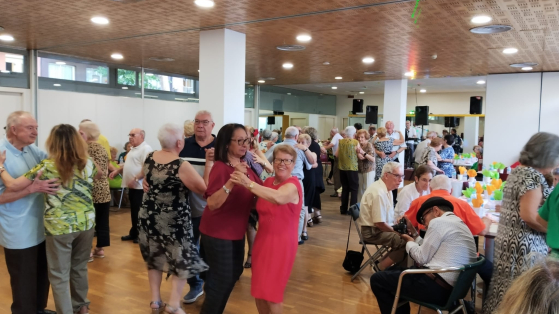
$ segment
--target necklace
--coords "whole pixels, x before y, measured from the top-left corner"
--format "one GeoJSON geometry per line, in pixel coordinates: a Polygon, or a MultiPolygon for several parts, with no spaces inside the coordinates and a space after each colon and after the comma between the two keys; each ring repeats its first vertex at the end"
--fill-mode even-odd
{"type": "MultiPolygon", "coordinates": [[[[236,168],[229,162],[226,163],[226,164],[231,167],[234,168],[236,168]]],[[[247,178],[251,179],[250,178],[250,177],[248,172],[248,170],[246,174],[247,178]]]]}

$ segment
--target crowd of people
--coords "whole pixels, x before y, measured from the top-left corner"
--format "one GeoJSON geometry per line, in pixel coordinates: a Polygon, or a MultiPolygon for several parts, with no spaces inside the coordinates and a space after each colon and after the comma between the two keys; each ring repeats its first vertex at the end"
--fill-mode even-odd
{"type": "MultiPolygon", "coordinates": [[[[332,170],[326,183],[334,186],[334,197],[341,188],[340,213],[347,214],[350,206],[360,202],[361,212],[358,221],[365,243],[390,247],[389,253],[376,262],[370,284],[382,314],[390,313],[399,278],[408,255],[420,266],[430,268],[465,265],[477,261],[477,249],[473,235],[486,235],[492,222],[488,217],[480,218],[468,203],[451,195],[451,166],[456,147],[455,134],[447,134],[441,139],[433,131],[407,156],[418,163],[411,183],[397,193],[404,178],[404,168],[397,158],[416,135],[407,128],[405,136],[389,120],[384,127],[363,130],[361,125],[349,126],[342,132],[332,128],[329,140],[321,141],[314,127],[287,127],[283,133],[233,123],[224,125],[214,136],[214,122],[210,112],[202,110],[183,125],[164,124],[157,135],[161,149],[156,151],[145,141],[145,132],[139,128],[131,129],[122,154],[112,148],[93,121],[83,120],[77,129],[67,123],[55,126],[45,142],[46,153],[36,147],[37,123],[29,113],[17,110],[8,117],[5,138],[0,141],[0,243],[4,248],[13,296],[12,313],[56,313],[46,309],[50,285],[58,314],[89,313],[87,263],[105,257],[104,248],[110,246],[109,217],[112,187],[119,185],[129,193],[131,229],[120,240],[137,243],[146,266],[151,295],[150,310],[184,314],[181,303],[192,303],[205,294],[200,313],[223,313],[230,295],[244,268],[252,268],[251,293],[261,314],[282,313],[284,294],[299,246],[309,239],[308,228],[323,221],[320,195],[325,192],[322,161],[332,159],[332,170]],[[172,285],[169,301],[163,302],[160,291],[164,272],[172,285]],[[402,219],[406,222],[406,232],[398,234],[392,226],[402,219]],[[190,289],[183,297],[183,288],[187,283],[190,289]]],[[[544,307],[524,289],[512,288],[514,280],[524,287],[538,287],[549,306],[557,306],[557,280],[557,263],[552,260],[541,262],[546,255],[559,258],[559,191],[552,192],[554,169],[559,165],[559,136],[539,132],[531,138],[520,154],[519,164],[509,176],[505,189],[493,264],[488,261],[477,271],[489,288],[483,313],[509,313],[507,309],[540,309],[544,307]],[[531,302],[527,305],[513,301],[521,295],[531,302]],[[530,273],[541,279],[525,278],[530,273]]],[[[458,277],[455,272],[438,275],[427,274],[402,283],[401,295],[436,304],[445,304],[458,277]]],[[[396,313],[409,313],[409,305],[404,305],[396,313]]]]}

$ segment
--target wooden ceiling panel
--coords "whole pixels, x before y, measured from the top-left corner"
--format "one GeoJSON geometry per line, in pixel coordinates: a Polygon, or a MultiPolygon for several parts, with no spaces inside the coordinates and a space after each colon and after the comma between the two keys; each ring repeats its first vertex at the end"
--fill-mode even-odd
{"type": "Polygon", "coordinates": [[[415,70],[416,78],[435,77],[457,77],[516,72],[522,70],[510,67],[510,63],[535,62],[539,64],[534,70],[559,71],[559,2],[551,0],[532,1],[518,0],[421,0],[417,8],[421,12],[415,21],[411,16],[417,2],[412,1],[342,10],[337,9],[374,4],[381,4],[382,0],[287,0],[283,1],[259,0],[216,0],[216,6],[208,10],[195,7],[191,1],[146,0],[135,4],[122,4],[107,0],[74,0],[67,4],[52,0],[34,1],[0,0],[0,5],[9,12],[0,18],[0,24],[16,38],[14,46],[30,48],[46,47],[46,51],[115,63],[110,57],[110,53],[119,52],[125,56],[123,64],[194,76],[198,76],[199,28],[231,24],[228,28],[247,34],[246,78],[252,82],[263,77],[275,77],[274,84],[336,83],[335,76],[342,76],[344,81],[356,81],[400,79],[406,71],[415,70]],[[492,24],[504,24],[513,26],[513,31],[490,35],[476,35],[468,30],[475,26],[469,20],[478,13],[493,16],[492,24]],[[296,44],[295,36],[301,33],[311,34],[313,38],[302,52],[286,52],[277,50],[276,46],[284,44],[296,44]],[[93,25],[88,19],[97,14],[107,16],[112,22],[107,26],[93,25]],[[177,61],[167,63],[150,61],[148,57],[170,57],[177,61]],[[518,48],[519,52],[512,55],[503,55],[502,50],[508,47],[518,48]],[[360,61],[368,55],[376,59],[372,65],[365,65],[360,61]],[[385,71],[384,75],[366,76],[363,71],[385,71]],[[288,61],[294,64],[293,70],[284,70],[280,65],[288,61]],[[319,14],[308,14],[308,12],[329,11],[319,14]]]}

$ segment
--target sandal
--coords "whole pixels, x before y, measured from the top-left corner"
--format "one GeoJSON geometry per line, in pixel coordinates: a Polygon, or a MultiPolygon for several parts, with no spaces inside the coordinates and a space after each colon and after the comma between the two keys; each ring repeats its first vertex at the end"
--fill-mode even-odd
{"type": "Polygon", "coordinates": [[[104,249],[102,248],[98,249],[100,248],[94,248],[93,253],[93,257],[102,258],[106,257],[105,256],[104,253],[104,249]]]}
{"type": "Polygon", "coordinates": [[[251,268],[251,262],[248,262],[248,258],[251,258],[251,253],[249,253],[247,259],[247,260],[244,265],[244,268],[251,268]]]}
{"type": "Polygon", "coordinates": [[[160,312],[163,308],[164,304],[161,300],[159,301],[151,301],[150,303],[150,307],[153,313],[154,312],[160,312]],[[158,307],[153,307],[156,306],[158,307]]]}
{"type": "Polygon", "coordinates": [[[317,224],[322,223],[322,215],[318,215],[313,218],[314,222],[315,223],[317,224]]]}
{"type": "Polygon", "coordinates": [[[310,227],[314,226],[313,225],[313,219],[311,218],[309,218],[307,222],[307,226],[310,227]]]}
{"type": "Polygon", "coordinates": [[[302,240],[308,240],[309,238],[308,233],[305,231],[303,231],[301,237],[302,240]]]}
{"type": "Polygon", "coordinates": [[[167,304],[165,304],[164,312],[166,313],[175,314],[186,314],[183,309],[179,307],[175,308],[174,308],[167,304]]]}
{"type": "Polygon", "coordinates": [[[94,260],[93,254],[94,253],[90,252],[90,256],[88,262],[89,263],[93,262],[94,260]]]}

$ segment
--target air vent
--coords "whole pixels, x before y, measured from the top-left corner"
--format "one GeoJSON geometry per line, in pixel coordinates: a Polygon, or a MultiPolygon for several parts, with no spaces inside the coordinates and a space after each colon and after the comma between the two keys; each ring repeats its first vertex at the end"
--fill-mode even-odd
{"type": "Polygon", "coordinates": [[[383,74],[386,72],[380,71],[367,71],[363,72],[363,74],[368,75],[376,75],[383,74]]]}
{"type": "Polygon", "coordinates": [[[273,77],[265,77],[267,78],[262,78],[262,80],[269,81],[275,80],[275,78],[273,77]]]}
{"type": "Polygon", "coordinates": [[[151,57],[148,59],[152,61],[163,62],[170,62],[175,61],[175,59],[167,57],[151,57]]]}
{"type": "Polygon", "coordinates": [[[493,34],[500,33],[512,30],[512,27],[508,25],[488,25],[484,26],[481,26],[470,29],[471,32],[477,34],[493,34]]]}
{"type": "Polygon", "coordinates": [[[511,67],[519,68],[528,67],[534,67],[538,65],[538,63],[533,63],[528,62],[524,63],[520,63],[510,64],[511,67]]]}
{"type": "Polygon", "coordinates": [[[301,51],[306,49],[306,47],[301,45],[282,45],[275,47],[279,50],[286,51],[301,51]]]}

